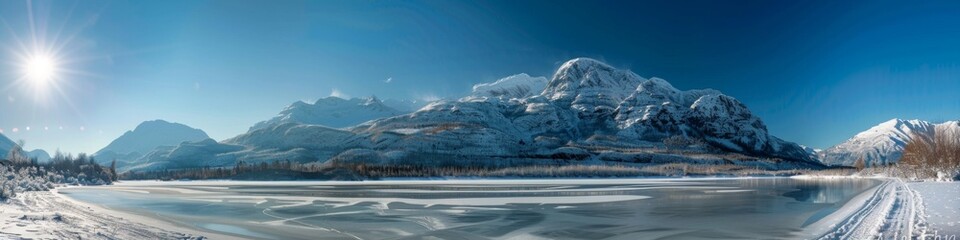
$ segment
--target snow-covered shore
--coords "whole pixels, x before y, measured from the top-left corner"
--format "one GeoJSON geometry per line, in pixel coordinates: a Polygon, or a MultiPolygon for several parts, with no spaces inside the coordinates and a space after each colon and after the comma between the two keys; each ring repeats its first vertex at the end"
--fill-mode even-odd
{"type": "Polygon", "coordinates": [[[925,207],[926,219],[928,223],[927,236],[937,239],[960,239],[960,182],[914,182],[908,184],[913,190],[919,194],[923,201],[925,207]]]}
{"type": "MultiPolygon", "coordinates": [[[[864,193],[849,202],[841,209],[822,221],[820,226],[812,226],[812,228],[820,228],[824,233],[820,239],[957,239],[960,234],[960,198],[960,182],[909,182],[896,178],[888,178],[876,177],[888,180],[871,190],[864,193]]],[[[810,177],[825,179],[839,179],[851,177],[810,177]]]]}
{"type": "Polygon", "coordinates": [[[41,191],[25,192],[0,204],[0,239],[203,239],[208,236],[218,239],[224,239],[218,236],[200,232],[174,225],[164,221],[104,208],[96,205],[84,203],[70,199],[60,194],[55,190],[41,191]]]}

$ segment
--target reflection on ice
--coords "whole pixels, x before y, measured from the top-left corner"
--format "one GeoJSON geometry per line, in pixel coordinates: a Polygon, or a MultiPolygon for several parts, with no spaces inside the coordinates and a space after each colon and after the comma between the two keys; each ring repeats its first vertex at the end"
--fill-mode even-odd
{"type": "Polygon", "coordinates": [[[614,237],[625,239],[682,238],[807,238],[802,227],[832,212],[855,195],[877,184],[874,180],[810,180],[779,178],[755,179],[695,179],[673,180],[655,179],[555,180],[356,182],[287,182],[283,183],[231,182],[137,183],[106,187],[66,189],[62,191],[79,200],[104,205],[116,209],[153,214],[201,229],[250,238],[301,239],[331,238],[336,239],[431,238],[482,239],[513,238],[536,239],[592,239],[614,237]]]}

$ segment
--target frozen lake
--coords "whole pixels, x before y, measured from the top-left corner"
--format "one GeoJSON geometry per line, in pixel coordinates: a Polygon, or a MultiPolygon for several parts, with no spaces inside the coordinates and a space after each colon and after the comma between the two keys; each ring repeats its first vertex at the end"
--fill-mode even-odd
{"type": "Polygon", "coordinates": [[[860,179],[823,180],[780,178],[746,178],[737,179],[483,180],[391,181],[349,182],[247,182],[225,181],[171,182],[129,182],[112,186],[64,188],[59,191],[74,199],[113,209],[156,218],[203,231],[257,239],[421,239],[425,238],[462,239],[674,239],[815,238],[819,231],[808,226],[823,226],[822,220],[855,196],[879,184],[880,180],[860,179]]]}

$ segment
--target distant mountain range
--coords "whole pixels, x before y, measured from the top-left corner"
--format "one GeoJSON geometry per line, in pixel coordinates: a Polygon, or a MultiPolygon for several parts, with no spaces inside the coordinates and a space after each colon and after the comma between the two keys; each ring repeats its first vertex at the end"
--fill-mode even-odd
{"type": "MultiPolygon", "coordinates": [[[[783,159],[787,164],[779,167],[851,166],[862,157],[868,165],[894,163],[899,160],[905,145],[914,136],[932,137],[936,129],[960,129],[960,120],[936,124],[919,120],[892,119],[858,134],[845,142],[825,150],[815,149],[782,140],[768,133],[765,124],[744,105],[734,98],[712,89],[680,91],[663,79],[641,77],[629,71],[617,69],[596,60],[579,58],[564,63],[550,79],[520,74],[473,86],[471,94],[458,100],[443,100],[430,103],[398,100],[383,101],[375,97],[344,99],[330,96],[311,103],[298,101],[279,112],[275,117],[252,126],[248,132],[220,142],[211,139],[202,130],[161,120],[148,121],[127,132],[96,153],[94,157],[103,164],[116,159],[122,169],[150,170],[208,166],[230,166],[239,161],[254,163],[281,160],[322,163],[331,160],[380,164],[421,164],[432,159],[452,159],[479,162],[570,158],[628,162],[664,155],[648,149],[665,148],[662,139],[673,136],[701,140],[720,152],[738,153],[762,159],[783,159]]],[[[714,155],[695,159],[683,156],[669,156],[667,162],[678,161],[728,163],[727,159],[714,155]]],[[[0,133],[0,150],[4,155],[16,144],[0,133]]],[[[26,153],[43,162],[50,158],[48,153],[40,149],[26,153]]]]}
{"type": "Polygon", "coordinates": [[[482,83],[473,86],[471,94],[468,98],[487,98],[501,100],[520,99],[525,98],[539,94],[546,86],[548,79],[544,77],[532,77],[525,73],[521,73],[500,79],[492,83],[482,83]]]}
{"type": "Polygon", "coordinates": [[[421,108],[430,103],[430,101],[420,100],[398,99],[384,99],[381,100],[383,104],[396,110],[404,113],[408,113],[413,112],[421,108]]]}
{"type": "MultiPolygon", "coordinates": [[[[470,95],[457,100],[443,100],[423,106],[423,102],[391,100],[383,101],[375,97],[344,99],[330,96],[311,103],[298,101],[285,108],[275,117],[252,126],[248,132],[220,142],[211,139],[201,130],[161,120],[148,121],[127,132],[93,155],[102,164],[117,159],[123,169],[155,169],[209,166],[229,166],[241,160],[253,163],[286,160],[303,162],[358,161],[380,164],[405,163],[441,158],[486,161],[494,159],[531,159],[579,156],[584,158],[623,161],[651,153],[634,150],[664,147],[660,140],[672,136],[701,139],[715,149],[757,157],[783,159],[802,167],[817,166],[817,160],[827,165],[849,166],[862,157],[868,165],[898,162],[906,143],[914,136],[932,137],[936,129],[960,129],[960,122],[953,121],[936,124],[919,120],[892,119],[860,133],[843,143],[822,151],[785,141],[768,134],[764,123],[737,100],[711,89],[681,91],[659,78],[643,78],[629,71],[617,69],[593,59],[579,58],[564,63],[550,79],[519,74],[474,86],[470,95]]],[[[4,155],[16,144],[0,133],[0,150],[4,155]]],[[[41,161],[49,160],[49,153],[38,149],[26,154],[41,161]]]]}
{"type": "Polygon", "coordinates": [[[344,99],[331,96],[332,97],[322,98],[311,104],[300,101],[294,103],[284,109],[275,117],[269,120],[257,123],[249,129],[252,131],[278,124],[291,123],[315,125],[321,125],[334,128],[342,128],[356,125],[370,120],[399,115],[410,111],[402,111],[386,105],[376,97],[344,99]]]}
{"type": "MultiPolygon", "coordinates": [[[[370,152],[354,147],[363,146],[378,148],[374,144],[356,134],[356,130],[373,127],[368,124],[345,130],[330,129],[326,122],[313,120],[310,124],[292,120],[298,117],[278,117],[271,120],[284,119],[288,122],[261,123],[270,127],[257,129],[222,142],[217,142],[193,131],[188,126],[158,120],[147,122],[120,138],[130,146],[109,146],[95,155],[101,162],[108,162],[111,158],[120,160],[122,168],[152,169],[162,167],[184,167],[206,165],[230,165],[239,159],[256,162],[281,159],[301,161],[315,161],[320,158],[346,157],[339,153],[353,154],[362,153],[381,159],[385,157],[382,153],[370,152]],[[141,141],[136,139],[148,139],[146,132],[157,132],[157,129],[181,129],[173,132],[195,132],[191,134],[179,134],[181,138],[163,143],[141,141]],[[117,154],[114,149],[120,149],[128,154],[117,154]],[[139,154],[140,150],[148,153],[139,154]]],[[[930,138],[936,129],[960,129],[960,122],[953,121],[936,124],[919,120],[892,119],[858,134],[845,142],[826,150],[821,150],[798,145],[809,159],[818,159],[827,165],[840,166],[852,166],[857,159],[863,158],[867,164],[885,164],[898,162],[905,145],[915,134],[930,138]]],[[[507,101],[531,96],[520,93],[520,98],[478,94],[474,93],[460,101],[470,102],[507,101]]],[[[376,133],[383,134],[411,135],[424,130],[413,128],[388,128],[376,133]]],[[[347,105],[362,109],[368,107],[362,99],[342,99],[333,101],[359,103],[347,105]]],[[[50,158],[46,152],[38,149],[26,153],[44,162],[50,158]]],[[[0,150],[7,152],[15,143],[0,135],[0,150]]],[[[372,116],[371,119],[353,118],[359,123],[378,119],[372,116]]],[[[299,104],[295,103],[282,112],[288,112],[299,104]]],[[[435,107],[459,102],[438,103],[435,107]]],[[[399,139],[389,139],[391,143],[398,144],[399,139]]],[[[408,142],[411,146],[424,143],[408,142]]],[[[424,125],[437,124],[423,121],[424,125]]],[[[394,156],[403,151],[393,151],[394,156]]],[[[667,87],[668,92],[678,93],[667,87]]],[[[677,129],[690,127],[680,125],[677,129]]],[[[382,138],[378,141],[384,141],[389,138],[382,138]]],[[[482,148],[475,151],[488,150],[482,148]]],[[[431,148],[438,143],[432,143],[431,148]]],[[[729,149],[735,148],[722,146],[729,149]]],[[[572,150],[567,148],[562,151],[572,150]]]]}
{"type": "Polygon", "coordinates": [[[907,143],[912,140],[914,136],[933,137],[937,129],[946,130],[960,130],[960,121],[950,121],[937,124],[920,120],[891,119],[856,135],[843,143],[825,150],[818,155],[821,161],[827,165],[844,166],[852,166],[857,160],[862,158],[867,165],[896,163],[900,158],[907,143]]]}
{"type": "MultiPolygon", "coordinates": [[[[765,124],[736,99],[711,89],[682,91],[660,78],[643,78],[629,71],[617,69],[593,59],[579,58],[564,63],[550,79],[519,74],[490,83],[475,85],[471,95],[458,100],[445,100],[431,103],[410,114],[388,106],[376,98],[356,99],[325,98],[314,103],[296,102],[282,111],[275,118],[255,124],[247,133],[219,142],[207,139],[205,135],[199,141],[181,142],[145,153],[131,169],[151,170],[206,166],[229,166],[239,161],[253,163],[286,160],[302,162],[363,162],[373,164],[449,164],[472,163],[495,164],[506,162],[576,160],[631,162],[662,161],[653,159],[669,159],[701,163],[731,163],[723,154],[683,156],[655,152],[664,147],[662,139],[673,136],[701,140],[711,148],[721,152],[738,153],[756,158],[749,162],[771,168],[813,168],[821,166],[807,149],[768,134],[765,124]]],[[[144,151],[148,144],[137,144],[141,148],[118,151],[112,147],[104,148],[119,154],[144,151]]]]}
{"type": "MultiPolygon", "coordinates": [[[[155,165],[159,158],[163,162],[170,160],[177,161],[182,157],[190,161],[183,160],[178,162],[199,163],[217,165],[234,165],[233,158],[229,161],[217,161],[215,153],[244,150],[243,147],[217,143],[202,131],[182,124],[168,122],[161,120],[143,122],[135,129],[126,133],[93,155],[99,162],[106,163],[117,159],[119,168],[125,169],[137,166],[141,167],[155,165]]],[[[336,97],[327,97],[312,103],[296,102],[284,109],[274,118],[258,123],[249,129],[254,132],[261,128],[284,124],[309,125],[338,128],[356,125],[374,119],[407,113],[390,107],[376,97],[344,99],[336,97]]],[[[394,101],[394,103],[410,107],[415,106],[416,102],[394,101]]],[[[309,139],[299,139],[307,142],[316,141],[309,139]]],[[[279,141],[293,141],[293,139],[285,139],[279,141]]]]}
{"type": "Polygon", "coordinates": [[[137,164],[137,160],[145,154],[163,146],[175,146],[183,142],[188,142],[205,140],[210,138],[204,131],[197,129],[178,123],[173,123],[162,120],[145,121],[138,125],[134,130],[128,131],[102,149],[94,153],[93,157],[100,163],[108,163],[116,159],[120,165],[137,164]]]}
{"type": "MultiPolygon", "coordinates": [[[[2,134],[0,134],[0,155],[0,159],[6,158],[9,152],[17,143],[11,140],[2,134]]],[[[27,157],[37,159],[37,161],[42,162],[48,161],[50,159],[50,155],[45,151],[41,149],[37,149],[30,151],[25,151],[24,153],[27,157]]]]}
{"type": "Polygon", "coordinates": [[[9,151],[17,144],[2,134],[0,134],[0,156],[6,157],[9,151]]]}
{"type": "Polygon", "coordinates": [[[51,157],[49,153],[44,150],[40,149],[36,149],[31,151],[26,151],[25,153],[28,157],[32,159],[36,159],[39,162],[46,162],[51,160],[51,157]]]}

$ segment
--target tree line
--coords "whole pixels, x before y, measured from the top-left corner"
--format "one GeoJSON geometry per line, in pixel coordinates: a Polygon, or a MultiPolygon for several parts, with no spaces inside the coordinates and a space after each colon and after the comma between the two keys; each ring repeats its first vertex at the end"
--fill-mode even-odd
{"type": "Polygon", "coordinates": [[[0,188],[0,200],[15,196],[17,192],[30,191],[45,191],[60,185],[105,185],[110,184],[118,179],[114,163],[109,167],[102,166],[95,162],[94,158],[82,153],[75,156],[62,154],[58,151],[50,160],[42,163],[35,158],[28,157],[23,150],[24,141],[20,141],[8,152],[0,165],[0,188]]]}
{"type": "Polygon", "coordinates": [[[300,178],[322,177],[326,168],[318,164],[303,164],[298,162],[287,160],[280,160],[267,163],[268,162],[251,163],[240,160],[232,167],[212,167],[208,166],[195,168],[169,169],[146,171],[130,171],[120,174],[119,178],[126,180],[194,180],[217,179],[231,179],[251,177],[277,177],[300,178]]]}

